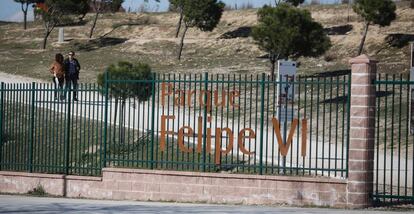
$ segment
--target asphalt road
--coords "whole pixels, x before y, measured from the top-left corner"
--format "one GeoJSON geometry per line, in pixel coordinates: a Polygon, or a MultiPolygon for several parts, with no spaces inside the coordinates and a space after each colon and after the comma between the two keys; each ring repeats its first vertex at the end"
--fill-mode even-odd
{"type": "MultiPolygon", "coordinates": [[[[374,213],[383,214],[390,213],[390,211],[360,210],[346,210],[332,209],[310,208],[273,207],[241,206],[212,205],[200,204],[165,203],[149,202],[108,201],[56,198],[47,198],[20,196],[4,195],[0,195],[0,213],[118,213],[198,213],[232,213],[236,214],[251,213],[289,213],[328,214],[349,214],[374,213]]],[[[397,212],[400,213],[413,213],[411,212],[397,212]]]]}

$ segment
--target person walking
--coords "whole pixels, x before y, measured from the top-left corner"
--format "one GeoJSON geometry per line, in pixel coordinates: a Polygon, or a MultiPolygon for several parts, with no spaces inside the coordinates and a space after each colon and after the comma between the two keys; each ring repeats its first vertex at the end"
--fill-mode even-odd
{"type": "Polygon", "coordinates": [[[77,92],[78,86],[79,74],[81,67],[79,62],[75,57],[75,52],[71,51],[70,51],[68,55],[68,57],[64,62],[65,77],[66,83],[66,89],[69,90],[73,88],[73,99],[74,101],[78,101],[77,92]]]}
{"type": "MultiPolygon", "coordinates": [[[[59,53],[55,55],[55,60],[50,67],[49,72],[54,75],[53,76],[52,80],[55,86],[54,99],[57,100],[58,100],[59,96],[59,91],[63,89],[64,79],[65,74],[64,69],[64,64],[63,66],[64,60],[64,56],[61,54],[59,53]]],[[[60,98],[62,99],[63,95],[61,94],[60,98]]]]}

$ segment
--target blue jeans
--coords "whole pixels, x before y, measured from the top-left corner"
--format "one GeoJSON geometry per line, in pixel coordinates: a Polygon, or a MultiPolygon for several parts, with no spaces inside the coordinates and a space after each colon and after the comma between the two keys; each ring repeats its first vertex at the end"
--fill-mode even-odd
{"type": "Polygon", "coordinates": [[[62,97],[63,96],[63,90],[64,80],[63,76],[62,78],[59,78],[53,77],[52,80],[55,86],[54,98],[57,99],[58,99],[60,93],[62,97]],[[56,81],[57,78],[57,83],[56,81]],[[62,91],[58,91],[61,90],[62,90],[62,91]]]}
{"type": "MultiPolygon", "coordinates": [[[[78,82],[77,78],[69,78],[71,79],[66,79],[66,90],[74,89],[73,90],[73,98],[76,99],[77,99],[78,82]]],[[[70,94],[69,95],[70,97],[70,94]]]]}

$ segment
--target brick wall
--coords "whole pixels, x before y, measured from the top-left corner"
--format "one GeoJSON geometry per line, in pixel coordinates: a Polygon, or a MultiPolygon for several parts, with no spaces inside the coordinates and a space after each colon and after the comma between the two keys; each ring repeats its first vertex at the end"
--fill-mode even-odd
{"type": "Polygon", "coordinates": [[[374,170],[374,165],[375,125],[376,99],[376,88],[372,81],[376,79],[376,67],[377,61],[369,58],[367,55],[362,55],[350,60],[352,73],[352,80],[350,114],[350,131],[348,175],[348,206],[351,208],[364,208],[372,206],[372,201],[374,170]]]}
{"type": "Polygon", "coordinates": [[[342,179],[299,177],[274,176],[246,175],[180,172],[105,168],[102,178],[92,177],[36,174],[12,172],[0,172],[0,192],[7,193],[26,193],[41,184],[49,194],[58,196],[77,197],[96,199],[155,201],[191,202],[238,204],[263,205],[286,204],[299,206],[308,205],[338,207],[347,207],[347,181],[342,179]]]}
{"type": "Polygon", "coordinates": [[[59,195],[57,196],[63,195],[63,181],[64,175],[53,175],[32,173],[10,172],[0,171],[0,192],[5,193],[14,193],[23,194],[34,189],[39,185],[43,187],[45,191],[52,195],[59,195]]]}

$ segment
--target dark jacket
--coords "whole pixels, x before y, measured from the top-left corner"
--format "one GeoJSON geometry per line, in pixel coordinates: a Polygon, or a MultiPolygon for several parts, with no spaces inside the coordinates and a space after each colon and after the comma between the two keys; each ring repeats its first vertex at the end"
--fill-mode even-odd
{"type": "Polygon", "coordinates": [[[70,61],[69,59],[65,59],[64,63],[62,64],[64,64],[65,76],[66,79],[79,79],[79,72],[81,68],[81,67],[78,60],[74,58],[73,60],[75,61],[75,74],[70,74],[69,72],[69,68],[70,64],[69,61],[70,61]]]}

